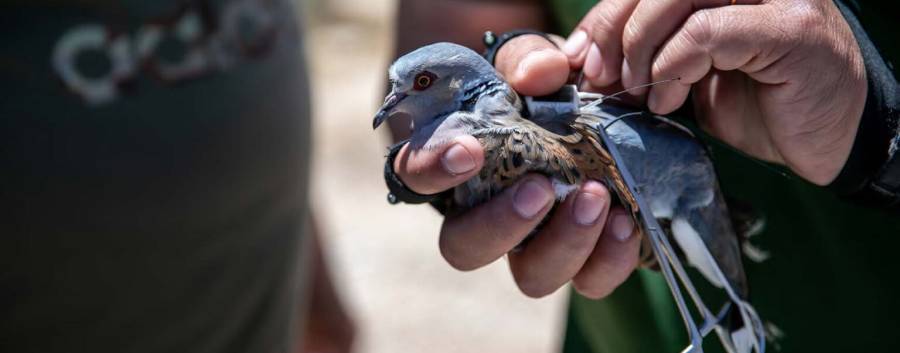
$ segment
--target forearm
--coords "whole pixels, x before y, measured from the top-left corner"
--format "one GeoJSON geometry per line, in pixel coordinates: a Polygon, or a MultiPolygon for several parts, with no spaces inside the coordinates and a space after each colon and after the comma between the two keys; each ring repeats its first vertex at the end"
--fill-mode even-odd
{"type": "Polygon", "coordinates": [[[296,353],[328,351],[333,352],[350,352],[354,335],[354,326],[352,320],[346,312],[332,280],[327,261],[324,256],[321,242],[322,236],[315,218],[310,216],[311,228],[309,245],[312,251],[308,304],[304,313],[306,317],[306,324],[302,344],[296,353]]]}
{"type": "MultiPolygon", "coordinates": [[[[421,46],[435,42],[448,41],[467,46],[478,51],[483,50],[481,41],[484,31],[489,30],[499,33],[519,28],[527,28],[545,31],[548,27],[548,16],[543,2],[534,0],[511,1],[435,0],[430,1],[412,0],[400,0],[396,21],[396,33],[395,58],[421,46]]],[[[394,140],[405,139],[409,133],[409,121],[398,116],[389,121],[394,140]]]]}

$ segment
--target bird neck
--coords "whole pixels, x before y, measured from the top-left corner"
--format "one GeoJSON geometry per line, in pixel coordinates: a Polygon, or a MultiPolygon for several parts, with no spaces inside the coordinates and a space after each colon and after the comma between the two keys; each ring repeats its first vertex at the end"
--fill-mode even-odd
{"type": "Polygon", "coordinates": [[[494,94],[502,90],[509,89],[506,83],[498,78],[494,77],[494,78],[479,82],[464,90],[461,98],[462,106],[462,110],[471,111],[478,99],[485,96],[494,94]]]}
{"type": "Polygon", "coordinates": [[[410,141],[410,145],[415,151],[422,148],[429,149],[437,149],[451,141],[453,137],[463,134],[468,134],[471,129],[477,127],[487,127],[491,122],[484,119],[473,119],[467,114],[453,114],[459,112],[473,112],[480,98],[494,95],[499,92],[508,92],[509,86],[501,79],[494,77],[470,85],[464,88],[450,110],[435,115],[430,119],[420,122],[416,122],[410,141]]]}

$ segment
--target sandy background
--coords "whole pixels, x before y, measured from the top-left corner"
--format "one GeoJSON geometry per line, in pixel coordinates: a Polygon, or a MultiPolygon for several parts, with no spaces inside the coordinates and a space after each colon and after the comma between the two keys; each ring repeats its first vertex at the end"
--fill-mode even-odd
{"type": "Polygon", "coordinates": [[[562,333],[567,289],[537,301],[518,293],[504,259],[478,271],[464,273],[455,271],[443,261],[436,247],[441,218],[426,206],[390,206],[385,202],[386,189],[381,178],[384,151],[389,142],[386,130],[372,132],[371,119],[382,99],[387,66],[392,58],[392,24],[395,5],[393,0],[322,0],[302,5],[301,10],[307,19],[307,40],[313,89],[315,142],[313,178],[313,200],[325,232],[324,244],[339,288],[358,328],[356,352],[366,353],[445,352],[498,352],[537,353],[558,351],[562,333]]]}

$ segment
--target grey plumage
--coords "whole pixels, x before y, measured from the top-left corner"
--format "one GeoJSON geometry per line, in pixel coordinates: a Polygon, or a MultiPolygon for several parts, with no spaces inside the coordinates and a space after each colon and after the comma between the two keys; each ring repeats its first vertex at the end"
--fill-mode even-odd
{"type": "MultiPolygon", "coordinates": [[[[475,127],[470,124],[481,119],[470,115],[475,111],[475,105],[485,97],[493,97],[495,93],[509,90],[505,82],[498,77],[493,67],[470,49],[451,43],[437,43],[413,51],[394,63],[388,71],[392,89],[385,101],[385,106],[379,112],[374,122],[375,128],[392,114],[407,114],[413,119],[414,129],[411,141],[414,148],[437,148],[449,141],[452,137],[469,133],[475,127]],[[417,80],[428,76],[432,80],[425,90],[417,90],[417,80]],[[466,119],[468,123],[461,122],[466,119]]],[[[498,108],[503,109],[504,104],[497,104],[498,108]]],[[[483,101],[479,109],[487,106],[483,101]]]]}
{"type": "MultiPolygon", "coordinates": [[[[652,214],[657,218],[669,220],[673,226],[684,232],[682,221],[694,229],[717,259],[729,280],[746,299],[748,288],[740,257],[738,238],[731,224],[724,198],[719,189],[715,172],[705,150],[688,132],[669,121],[647,114],[642,115],[626,118],[609,126],[607,132],[616,143],[633,175],[649,199],[652,214]]],[[[604,112],[601,108],[596,112],[604,126],[611,123],[616,117],[628,114],[628,110],[606,105],[604,112]]],[[[721,284],[707,267],[697,263],[692,263],[708,279],[721,288],[721,284]]],[[[688,256],[689,261],[702,261],[696,256],[688,256]]],[[[683,235],[673,231],[677,239],[683,235]]]]}
{"type": "MultiPolygon", "coordinates": [[[[416,50],[398,59],[389,69],[392,90],[374,121],[375,128],[392,114],[409,114],[414,121],[410,145],[413,149],[437,149],[462,134],[476,136],[485,148],[485,166],[479,174],[457,188],[451,209],[461,211],[485,201],[527,172],[538,172],[549,176],[557,189],[557,196],[561,199],[588,178],[604,181],[633,212],[647,212],[671,225],[670,232],[690,263],[717,287],[729,289],[744,321],[751,320],[744,327],[755,326],[759,319],[747,302],[748,288],[737,237],[729,220],[727,208],[718,186],[712,165],[702,146],[684,131],[662,119],[646,116],[615,120],[630,111],[610,105],[593,105],[582,110],[582,114],[556,121],[529,117],[519,98],[487,61],[471,50],[451,43],[437,43],[416,50]],[[649,203],[650,210],[639,210],[616,165],[601,143],[597,131],[608,126],[606,133],[610,136],[649,203]],[[548,125],[564,121],[561,127],[548,125]]],[[[740,352],[749,351],[749,344],[735,344],[740,352]]],[[[750,328],[751,340],[763,334],[750,328]]]]}

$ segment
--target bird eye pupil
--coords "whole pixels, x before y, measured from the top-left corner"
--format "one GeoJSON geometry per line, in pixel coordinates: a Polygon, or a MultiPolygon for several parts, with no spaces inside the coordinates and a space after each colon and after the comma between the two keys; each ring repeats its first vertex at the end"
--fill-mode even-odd
{"type": "Polygon", "coordinates": [[[431,84],[433,80],[433,75],[427,72],[418,74],[415,78],[414,90],[415,89],[420,91],[428,88],[431,84]]]}

